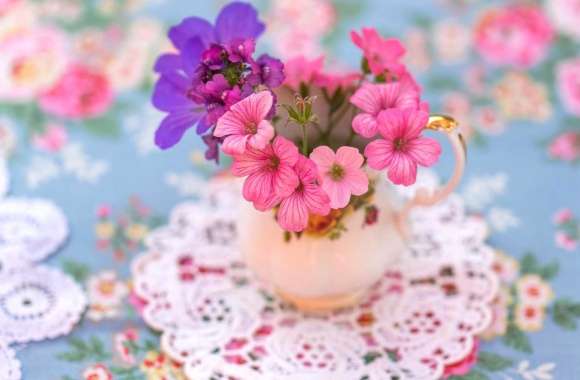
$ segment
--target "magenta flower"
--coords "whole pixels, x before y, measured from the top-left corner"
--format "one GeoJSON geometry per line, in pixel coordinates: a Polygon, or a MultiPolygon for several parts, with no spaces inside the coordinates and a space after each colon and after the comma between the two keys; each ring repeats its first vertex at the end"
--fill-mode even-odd
{"type": "Polygon", "coordinates": [[[406,52],[404,47],[398,39],[386,39],[380,36],[375,28],[363,28],[361,35],[351,30],[351,39],[359,48],[363,50],[364,55],[368,62],[369,67],[373,74],[378,75],[388,72],[397,76],[401,75],[406,72],[405,66],[399,61],[406,52]]]}
{"type": "Polygon", "coordinates": [[[351,97],[350,102],[362,110],[363,112],[359,114],[353,119],[352,126],[355,132],[366,138],[374,137],[378,131],[377,117],[383,110],[395,108],[404,109],[408,108],[417,110],[420,106],[419,93],[413,86],[398,82],[383,84],[376,84],[366,83],[351,97]]]}
{"type": "Polygon", "coordinates": [[[260,150],[265,148],[266,146],[274,136],[274,129],[270,122],[265,119],[271,109],[273,102],[273,96],[268,90],[251,95],[235,104],[220,118],[219,118],[215,129],[213,135],[220,138],[225,137],[222,148],[224,152],[231,155],[244,153],[247,146],[260,150]]]}
{"type": "Polygon", "coordinates": [[[299,179],[299,184],[292,193],[281,202],[277,217],[278,222],[283,229],[293,232],[298,232],[302,231],[307,227],[310,214],[323,215],[327,215],[330,211],[330,201],[327,195],[317,183],[317,169],[315,164],[312,160],[300,155],[294,169],[295,169],[299,179]]]}
{"type": "Polygon", "coordinates": [[[346,207],[350,200],[351,195],[362,195],[368,191],[368,178],[365,172],[361,168],[364,161],[363,157],[356,148],[347,146],[340,147],[335,154],[328,146],[321,146],[314,149],[310,157],[316,164],[318,168],[318,173],[321,180],[321,187],[328,196],[330,200],[330,207],[334,209],[338,209],[346,207]]]}
{"type": "Polygon", "coordinates": [[[369,166],[374,169],[381,170],[387,168],[389,178],[394,184],[411,185],[416,181],[417,169],[417,164],[428,167],[432,165],[438,160],[441,150],[439,143],[433,139],[421,136],[422,132],[428,121],[428,113],[421,110],[405,109],[406,110],[391,109],[381,112],[378,118],[378,130],[383,139],[378,139],[368,144],[364,152],[369,166]]]}
{"type": "Polygon", "coordinates": [[[272,208],[278,204],[281,199],[291,194],[299,184],[299,179],[293,167],[297,162],[299,156],[298,149],[293,142],[279,136],[274,139],[273,143],[268,145],[263,149],[256,149],[248,146],[243,154],[235,155],[231,171],[233,175],[241,177],[247,176],[243,188],[243,195],[246,200],[253,202],[257,209],[263,211],[272,208]]]}

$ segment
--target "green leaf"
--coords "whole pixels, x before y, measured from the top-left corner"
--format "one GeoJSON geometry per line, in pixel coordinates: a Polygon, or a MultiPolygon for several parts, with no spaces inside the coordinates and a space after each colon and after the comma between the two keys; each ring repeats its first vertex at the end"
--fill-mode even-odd
{"type": "Polygon", "coordinates": [[[363,358],[365,365],[371,364],[372,363],[377,359],[383,356],[382,355],[380,352],[376,352],[372,351],[373,352],[369,352],[363,356],[363,358]]]}
{"type": "Polygon", "coordinates": [[[514,323],[510,323],[507,330],[505,335],[503,337],[503,342],[508,346],[516,350],[521,351],[527,353],[532,353],[533,350],[528,337],[525,333],[518,329],[514,323]]]}
{"type": "Polygon", "coordinates": [[[482,368],[488,371],[494,372],[504,370],[512,366],[513,364],[513,360],[502,356],[498,354],[494,353],[486,352],[479,352],[477,364],[482,368]]]}
{"type": "Polygon", "coordinates": [[[520,262],[520,271],[522,275],[531,274],[536,274],[542,277],[543,279],[548,281],[554,278],[558,274],[559,270],[559,266],[558,262],[554,261],[551,263],[543,266],[539,264],[535,256],[531,253],[527,253],[520,262]]]}
{"type": "Polygon", "coordinates": [[[62,267],[64,272],[72,276],[76,281],[80,283],[84,283],[88,277],[90,270],[88,266],[82,263],[76,262],[71,260],[63,261],[62,267]]]}
{"type": "Polygon", "coordinates": [[[111,357],[111,355],[105,351],[103,342],[98,337],[91,337],[88,342],[84,341],[79,338],[72,337],[68,341],[69,346],[71,346],[71,350],[57,355],[58,359],[70,362],[81,362],[90,360],[95,361],[104,361],[111,357]]]}
{"type": "Polygon", "coordinates": [[[577,330],[577,323],[576,319],[580,319],[580,303],[577,303],[565,298],[555,301],[551,308],[552,314],[553,319],[556,324],[564,329],[569,330],[577,330]]]}
{"type": "Polygon", "coordinates": [[[447,379],[450,380],[490,380],[490,379],[485,373],[475,370],[466,375],[460,376],[453,376],[447,379]]]}

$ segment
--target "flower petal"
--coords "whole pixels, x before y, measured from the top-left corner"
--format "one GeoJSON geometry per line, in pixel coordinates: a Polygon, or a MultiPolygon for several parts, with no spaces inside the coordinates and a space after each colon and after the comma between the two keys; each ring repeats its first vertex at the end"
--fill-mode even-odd
{"type": "Polygon", "coordinates": [[[407,142],[407,154],[413,158],[413,160],[420,164],[420,165],[428,167],[436,163],[438,159],[441,154],[441,147],[438,141],[434,139],[425,137],[418,137],[420,138],[413,139],[407,142]]]}
{"type": "Polygon", "coordinates": [[[154,67],[154,71],[161,74],[168,72],[172,72],[179,71],[183,69],[182,63],[182,59],[180,55],[171,53],[167,53],[159,56],[155,63],[154,67]]]}
{"type": "Polygon", "coordinates": [[[368,190],[369,180],[367,174],[361,169],[360,169],[347,173],[343,180],[343,184],[347,185],[353,195],[360,195],[365,194],[368,190]]]}
{"type": "Polygon", "coordinates": [[[394,152],[393,146],[391,142],[382,139],[378,139],[373,141],[366,146],[364,154],[367,158],[367,162],[368,166],[376,170],[380,170],[385,168],[390,165],[393,158],[394,152]]]}
{"type": "Polygon", "coordinates": [[[226,44],[235,39],[244,39],[251,38],[256,39],[265,30],[265,25],[259,21],[257,12],[255,8],[249,4],[238,2],[233,2],[223,8],[217,18],[215,25],[215,29],[218,40],[221,44],[226,44]]]}
{"type": "Polygon", "coordinates": [[[224,137],[230,135],[239,135],[243,134],[245,128],[244,124],[240,119],[238,114],[230,110],[220,117],[217,122],[216,127],[213,133],[215,137],[224,137]]]}
{"type": "Polygon", "coordinates": [[[224,139],[222,147],[222,151],[227,154],[232,155],[237,155],[245,153],[247,143],[248,141],[249,135],[230,135],[224,139]]]}
{"type": "Polygon", "coordinates": [[[189,82],[187,78],[177,73],[165,73],[160,77],[155,86],[152,101],[154,107],[162,111],[169,112],[186,108],[190,108],[194,105],[191,100],[187,98],[187,94],[189,87],[189,82]]]}
{"type": "Polygon", "coordinates": [[[200,113],[195,113],[188,110],[168,114],[162,121],[155,133],[155,144],[162,149],[167,149],[171,147],[181,140],[186,130],[193,126],[203,115],[200,113]]]}
{"type": "Polygon", "coordinates": [[[170,29],[168,34],[173,44],[180,51],[191,38],[198,37],[206,47],[216,40],[213,27],[208,21],[198,17],[189,17],[182,20],[180,24],[174,26],[170,29]]]}
{"type": "Polygon", "coordinates": [[[274,136],[275,132],[274,128],[268,120],[263,120],[259,123],[256,134],[252,135],[247,135],[250,136],[247,143],[252,147],[258,149],[264,149],[266,146],[274,136]]]}
{"type": "Polygon", "coordinates": [[[337,151],[336,156],[336,160],[339,165],[348,170],[359,169],[363,164],[364,158],[357,148],[348,146],[341,146],[337,151]]]}
{"type": "Polygon", "coordinates": [[[347,206],[350,200],[351,194],[349,187],[342,182],[337,182],[327,177],[321,186],[323,191],[325,192],[329,199],[329,206],[333,209],[339,209],[343,208],[347,206]]]}
{"type": "Polygon", "coordinates": [[[277,136],[274,140],[272,146],[275,155],[283,162],[293,167],[297,162],[300,155],[297,146],[291,141],[281,136],[277,136]]]}
{"type": "Polygon", "coordinates": [[[332,149],[327,146],[323,145],[315,148],[310,155],[310,159],[314,161],[317,166],[319,175],[323,175],[329,171],[335,162],[335,154],[332,149]]]}
{"type": "Polygon", "coordinates": [[[314,214],[325,216],[330,212],[330,200],[327,194],[323,191],[321,187],[315,184],[304,184],[303,195],[304,202],[305,202],[309,211],[314,214]]]}
{"type": "Polygon", "coordinates": [[[189,40],[185,43],[181,52],[182,61],[182,65],[184,70],[188,76],[192,77],[197,69],[203,52],[206,49],[200,38],[196,37],[189,40]]]}
{"type": "Polygon", "coordinates": [[[263,204],[267,203],[274,195],[272,183],[272,175],[265,171],[259,171],[249,176],[248,176],[244,183],[243,188],[243,195],[246,200],[263,204]]]}
{"type": "Polygon", "coordinates": [[[380,112],[383,107],[382,97],[381,96],[380,85],[365,83],[362,87],[357,90],[354,95],[350,98],[350,102],[366,113],[370,114],[375,115],[380,112]]]}
{"type": "Polygon", "coordinates": [[[263,168],[269,158],[267,152],[253,149],[248,147],[243,154],[234,156],[233,162],[232,166],[231,171],[234,176],[242,177],[250,175],[259,171],[263,168]]]}
{"type": "Polygon", "coordinates": [[[395,154],[391,163],[388,169],[388,178],[395,184],[399,184],[407,186],[414,184],[416,180],[417,172],[417,164],[412,158],[405,154],[398,153],[395,154]]]}
{"type": "Polygon", "coordinates": [[[377,133],[378,129],[377,119],[370,114],[366,113],[362,113],[355,116],[352,123],[352,127],[355,132],[360,135],[366,138],[370,138],[374,137],[377,133]]]}
{"type": "Polygon", "coordinates": [[[379,114],[377,118],[378,124],[378,128],[379,132],[386,140],[393,141],[396,139],[401,138],[405,136],[406,125],[406,119],[405,114],[406,110],[392,109],[387,109],[379,114]]]}
{"type": "Polygon", "coordinates": [[[290,196],[282,200],[277,217],[278,222],[282,228],[288,231],[297,232],[302,231],[307,227],[309,215],[307,206],[302,196],[295,193],[290,196]]]}
{"type": "Polygon", "coordinates": [[[289,196],[298,186],[300,182],[298,176],[292,167],[288,165],[284,164],[280,164],[276,172],[273,177],[273,181],[274,191],[276,195],[282,198],[289,196]]]}
{"type": "Polygon", "coordinates": [[[409,140],[418,137],[425,128],[427,124],[429,117],[428,113],[421,110],[405,110],[406,124],[407,125],[404,137],[405,137],[405,140],[409,140]]]}

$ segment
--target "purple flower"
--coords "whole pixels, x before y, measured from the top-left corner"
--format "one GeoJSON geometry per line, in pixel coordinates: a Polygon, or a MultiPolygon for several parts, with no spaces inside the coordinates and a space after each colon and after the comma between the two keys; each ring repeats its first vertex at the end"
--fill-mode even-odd
{"type": "Polygon", "coordinates": [[[206,144],[207,148],[205,154],[205,158],[208,160],[215,160],[219,164],[219,146],[222,142],[222,139],[217,137],[213,136],[213,131],[212,131],[202,137],[203,142],[206,144]]]}
{"type": "Polygon", "coordinates": [[[283,82],[285,78],[284,73],[284,66],[282,62],[278,59],[272,57],[266,54],[262,54],[256,62],[259,68],[260,82],[271,88],[279,87],[283,82]]]}
{"type": "Polygon", "coordinates": [[[258,20],[257,12],[251,5],[239,2],[233,2],[222,9],[214,25],[203,19],[196,17],[189,17],[169,30],[169,36],[178,53],[163,54],[158,59],[154,68],[160,75],[155,87],[152,101],[155,107],[167,113],[156,132],[155,142],[161,149],[167,149],[179,142],[187,129],[197,124],[197,134],[205,133],[230,106],[242,98],[242,90],[254,64],[251,58],[256,38],[264,31],[265,25],[258,20]]]}

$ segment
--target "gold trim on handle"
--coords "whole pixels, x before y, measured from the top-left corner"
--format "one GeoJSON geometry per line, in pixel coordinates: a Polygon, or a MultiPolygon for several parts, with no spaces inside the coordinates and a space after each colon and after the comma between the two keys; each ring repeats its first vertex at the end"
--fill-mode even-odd
{"type": "Polygon", "coordinates": [[[449,133],[456,129],[460,125],[457,121],[450,116],[444,115],[435,114],[430,116],[428,120],[426,128],[431,130],[442,131],[449,133]]]}

